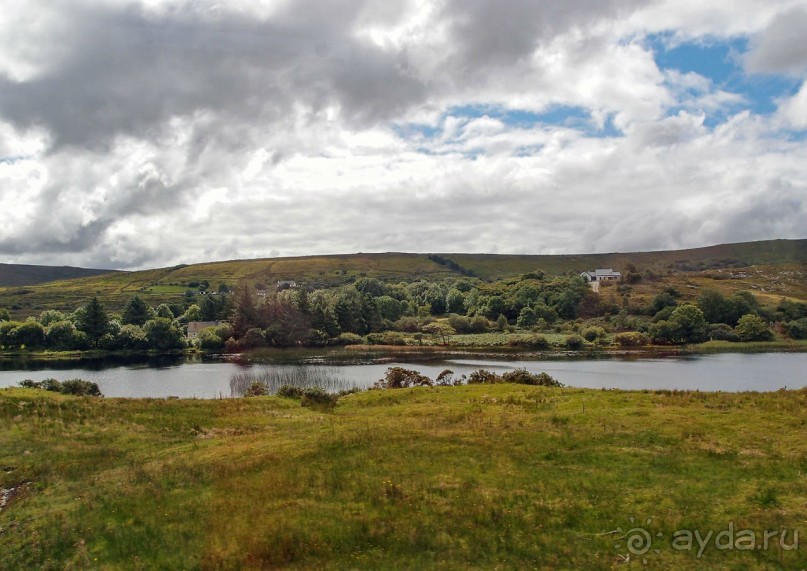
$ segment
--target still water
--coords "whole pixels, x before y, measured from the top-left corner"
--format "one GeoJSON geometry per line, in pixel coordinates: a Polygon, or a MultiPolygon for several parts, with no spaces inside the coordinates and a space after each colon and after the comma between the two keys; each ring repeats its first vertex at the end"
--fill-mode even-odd
{"type": "Polygon", "coordinates": [[[545,359],[529,360],[516,354],[497,356],[458,355],[429,358],[423,355],[369,356],[359,359],[354,355],[348,360],[336,358],[332,354],[296,359],[287,352],[283,358],[260,364],[247,364],[223,360],[177,357],[119,360],[109,359],[66,362],[27,360],[0,361],[0,387],[16,385],[24,379],[41,380],[47,378],[62,380],[78,378],[96,382],[106,397],[144,397],[221,398],[239,395],[230,382],[237,376],[279,374],[328,379],[328,389],[370,386],[383,376],[388,367],[397,366],[413,369],[434,379],[445,369],[451,369],[458,376],[482,368],[498,372],[523,368],[535,373],[545,371],[569,387],[633,389],[673,389],[710,391],[773,391],[782,388],[795,389],[807,387],[807,353],[734,353],[656,358],[545,359]]]}

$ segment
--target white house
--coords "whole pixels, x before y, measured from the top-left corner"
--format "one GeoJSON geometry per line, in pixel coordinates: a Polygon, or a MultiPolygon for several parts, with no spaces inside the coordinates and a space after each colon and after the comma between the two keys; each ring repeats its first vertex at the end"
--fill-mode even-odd
{"type": "Polygon", "coordinates": [[[609,269],[597,269],[594,271],[586,271],[581,273],[580,275],[586,282],[596,282],[620,280],[621,278],[621,273],[608,268],[609,269]]]}
{"type": "Polygon", "coordinates": [[[196,339],[202,330],[211,327],[217,327],[222,323],[219,321],[205,321],[197,322],[193,321],[188,323],[187,334],[188,339],[196,339]]]}

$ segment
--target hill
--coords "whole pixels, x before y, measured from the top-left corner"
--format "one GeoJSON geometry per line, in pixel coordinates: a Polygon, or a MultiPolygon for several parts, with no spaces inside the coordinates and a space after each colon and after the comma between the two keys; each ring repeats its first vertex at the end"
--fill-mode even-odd
{"type": "Polygon", "coordinates": [[[687,250],[599,254],[563,255],[427,254],[394,253],[331,255],[214,262],[132,272],[116,272],[77,279],[67,279],[29,286],[0,288],[0,307],[11,308],[17,316],[36,313],[45,309],[73,309],[95,295],[111,309],[118,309],[134,294],[142,295],[151,304],[180,300],[188,290],[198,292],[199,282],[207,282],[211,291],[216,291],[220,284],[231,286],[243,280],[258,287],[272,289],[278,280],[293,280],[314,288],[337,286],[364,276],[391,281],[410,281],[451,277],[474,276],[484,280],[495,280],[540,269],[549,275],[608,267],[623,270],[631,263],[640,271],[651,270],[678,285],[704,282],[715,283],[720,290],[754,289],[769,295],[807,299],[807,240],[773,240],[769,241],[729,244],[687,250]],[[741,273],[740,268],[754,268],[741,273]]]}
{"type": "Polygon", "coordinates": [[[0,287],[8,287],[33,285],[60,280],[67,280],[108,274],[115,270],[92,269],[64,266],[49,266],[14,264],[6,264],[0,263],[0,287]]]}

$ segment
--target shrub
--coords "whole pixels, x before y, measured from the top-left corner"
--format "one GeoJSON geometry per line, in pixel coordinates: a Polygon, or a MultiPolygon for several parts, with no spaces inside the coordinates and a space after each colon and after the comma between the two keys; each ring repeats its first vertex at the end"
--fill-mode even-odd
{"type": "Polygon", "coordinates": [[[435,385],[440,386],[457,386],[463,383],[461,379],[454,379],[453,376],[454,372],[449,369],[445,369],[436,377],[435,385]]]}
{"type": "Polygon", "coordinates": [[[739,318],[735,331],[742,342],[757,341],[769,341],[773,339],[773,333],[767,327],[765,323],[759,316],[752,314],[746,314],[739,318]]]}
{"type": "Polygon", "coordinates": [[[62,383],[54,378],[49,378],[42,381],[37,388],[53,392],[62,392],[62,383]]]}
{"type": "Polygon", "coordinates": [[[62,394],[66,394],[80,396],[103,396],[96,382],[87,381],[80,379],[70,379],[72,380],[67,380],[62,383],[61,392],[62,394]]]}
{"type": "Polygon", "coordinates": [[[377,381],[374,386],[376,388],[388,389],[405,388],[416,386],[432,386],[433,383],[431,379],[413,370],[405,369],[401,367],[389,367],[385,374],[385,378],[377,381]]]}
{"type": "Polygon", "coordinates": [[[413,333],[419,331],[419,324],[417,318],[413,317],[405,316],[407,317],[402,317],[393,323],[393,328],[398,331],[407,332],[413,333]]]}
{"type": "Polygon", "coordinates": [[[787,324],[786,327],[787,335],[794,339],[807,339],[807,318],[803,318],[801,319],[795,320],[787,324]]]}
{"type": "Polygon", "coordinates": [[[221,337],[216,333],[216,329],[212,327],[201,330],[198,336],[198,341],[200,348],[206,351],[217,351],[225,348],[225,344],[221,337]]]}
{"type": "Polygon", "coordinates": [[[486,333],[489,329],[489,322],[484,316],[478,315],[471,319],[470,324],[470,331],[473,333],[486,333]]]}
{"type": "Polygon", "coordinates": [[[714,324],[707,327],[707,335],[712,340],[736,342],[739,341],[739,337],[735,331],[729,325],[722,323],[714,324]]]}
{"type": "Polygon", "coordinates": [[[555,386],[560,387],[564,386],[545,371],[537,374],[533,374],[522,368],[504,373],[501,377],[503,382],[539,386],[555,386]]]}
{"type": "Polygon", "coordinates": [[[468,384],[493,384],[502,382],[502,378],[492,372],[483,369],[479,369],[470,373],[468,377],[468,384]]]}
{"type": "Polygon", "coordinates": [[[614,339],[621,347],[633,347],[647,345],[650,341],[648,337],[642,333],[638,332],[625,332],[615,335],[614,339]]]}
{"type": "Polygon", "coordinates": [[[251,383],[244,393],[244,397],[253,397],[264,396],[268,395],[268,390],[266,385],[256,380],[251,383]]]}
{"type": "Polygon", "coordinates": [[[367,336],[367,340],[369,344],[380,345],[406,345],[406,338],[401,332],[388,331],[381,333],[372,333],[367,336]]]}
{"type": "Polygon", "coordinates": [[[584,330],[583,334],[583,338],[587,341],[594,342],[598,339],[603,339],[606,335],[605,330],[601,327],[594,326],[588,328],[584,330]]]}
{"type": "Polygon", "coordinates": [[[338,400],[338,396],[327,392],[323,389],[319,387],[312,387],[304,389],[301,401],[301,406],[310,408],[330,410],[334,408],[338,400]]]}
{"type": "Polygon", "coordinates": [[[363,343],[363,338],[359,335],[355,333],[346,332],[338,335],[333,341],[334,344],[341,345],[355,345],[363,343]]]}
{"type": "Polygon", "coordinates": [[[278,390],[276,394],[277,396],[285,398],[299,399],[303,397],[304,391],[301,387],[298,387],[290,385],[282,385],[278,390]]]}
{"type": "Polygon", "coordinates": [[[568,349],[574,350],[578,350],[582,348],[584,344],[583,338],[578,335],[571,335],[566,338],[565,343],[568,349]]]}
{"type": "Polygon", "coordinates": [[[547,338],[543,335],[532,335],[528,337],[512,339],[508,341],[508,345],[513,346],[524,347],[532,349],[545,349],[549,348],[550,344],[547,338]]]}

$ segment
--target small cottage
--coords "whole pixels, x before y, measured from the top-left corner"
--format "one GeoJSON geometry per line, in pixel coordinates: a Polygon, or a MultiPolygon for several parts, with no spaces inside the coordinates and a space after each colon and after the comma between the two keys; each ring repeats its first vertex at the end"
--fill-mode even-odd
{"type": "Polygon", "coordinates": [[[621,273],[608,268],[609,269],[597,269],[593,271],[586,271],[581,273],[580,275],[585,281],[590,282],[617,281],[621,279],[621,273]]]}

